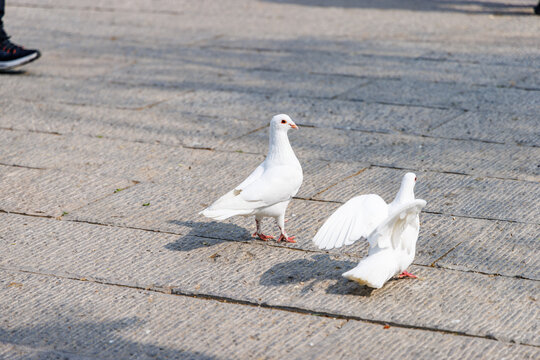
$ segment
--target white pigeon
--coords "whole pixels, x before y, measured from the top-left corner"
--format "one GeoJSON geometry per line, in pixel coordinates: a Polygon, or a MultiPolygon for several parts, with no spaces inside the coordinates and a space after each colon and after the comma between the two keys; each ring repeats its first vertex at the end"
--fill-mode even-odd
{"type": "Polygon", "coordinates": [[[303,174],[301,166],[289,142],[287,134],[288,129],[299,129],[288,115],[282,114],[273,117],[270,122],[269,149],[265,160],[239,185],[216,201],[211,206],[199,213],[215,220],[223,220],[236,215],[247,216],[255,215],[256,231],[253,235],[263,240],[273,239],[273,236],[264,235],[261,230],[261,220],[265,217],[274,217],[281,233],[277,241],[295,242],[294,236],[289,237],[285,230],[285,212],[290,201],[298,191],[303,181],[303,174]]]}
{"type": "Polygon", "coordinates": [[[400,273],[399,277],[418,277],[405,271],[413,261],[419,232],[419,214],[422,208],[426,205],[426,201],[414,197],[414,187],[417,179],[414,173],[407,173],[402,180],[400,188],[394,200],[389,205],[378,195],[371,194],[354,197],[341,206],[328,219],[319,230],[312,241],[320,248],[324,249],[339,248],[344,245],[349,245],[361,238],[367,238],[370,246],[368,256],[360,261],[356,267],[344,273],[343,277],[373,288],[380,288],[392,277],[400,273]]]}

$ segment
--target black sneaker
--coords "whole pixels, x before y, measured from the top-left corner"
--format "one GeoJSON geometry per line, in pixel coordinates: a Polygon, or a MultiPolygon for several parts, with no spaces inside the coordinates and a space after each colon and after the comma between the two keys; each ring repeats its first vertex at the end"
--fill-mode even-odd
{"type": "Polygon", "coordinates": [[[15,67],[20,66],[33,61],[39,58],[41,54],[38,50],[26,49],[10,42],[9,39],[7,39],[0,43],[0,70],[7,70],[15,67]]]}

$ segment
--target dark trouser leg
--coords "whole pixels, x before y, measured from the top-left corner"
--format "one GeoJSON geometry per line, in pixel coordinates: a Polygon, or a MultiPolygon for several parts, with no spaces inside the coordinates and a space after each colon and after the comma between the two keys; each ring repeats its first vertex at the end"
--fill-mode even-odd
{"type": "Polygon", "coordinates": [[[0,42],[6,38],[7,36],[3,28],[2,18],[3,18],[5,6],[5,0],[0,0],[0,42]]]}

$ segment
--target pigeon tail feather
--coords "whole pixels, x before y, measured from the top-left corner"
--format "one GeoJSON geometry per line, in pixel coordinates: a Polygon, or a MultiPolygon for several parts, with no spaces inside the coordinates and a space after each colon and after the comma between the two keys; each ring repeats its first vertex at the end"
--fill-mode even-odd
{"type": "Polygon", "coordinates": [[[342,276],[350,280],[358,282],[360,284],[369,286],[369,287],[378,289],[383,287],[387,280],[394,276],[395,272],[394,265],[390,259],[387,259],[385,255],[381,254],[376,254],[363,259],[359,263],[356,267],[342,274],[342,276]]]}
{"type": "Polygon", "coordinates": [[[245,201],[240,195],[243,190],[234,189],[221,197],[206,209],[199,213],[215,220],[224,220],[230,217],[240,215],[246,216],[254,213],[254,211],[265,205],[259,201],[245,201]]]}
{"type": "Polygon", "coordinates": [[[242,211],[242,210],[219,209],[218,209],[205,209],[198,214],[200,214],[217,221],[220,221],[224,220],[233,216],[242,215],[250,215],[252,211],[253,210],[246,210],[242,211]]]}

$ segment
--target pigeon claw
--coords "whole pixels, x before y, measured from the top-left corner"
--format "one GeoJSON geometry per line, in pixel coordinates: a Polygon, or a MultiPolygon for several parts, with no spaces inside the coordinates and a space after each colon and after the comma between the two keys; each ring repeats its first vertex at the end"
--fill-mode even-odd
{"type": "Polygon", "coordinates": [[[257,237],[264,241],[268,241],[270,239],[274,239],[274,237],[270,235],[265,235],[261,233],[257,233],[257,232],[253,234],[252,237],[257,237]]]}
{"type": "Polygon", "coordinates": [[[277,242],[285,241],[286,242],[292,243],[296,243],[295,238],[295,236],[287,237],[285,235],[281,234],[282,235],[278,238],[277,242]]]}
{"type": "Polygon", "coordinates": [[[412,274],[406,271],[403,271],[402,273],[397,276],[400,278],[404,278],[406,277],[411,278],[415,278],[415,279],[419,277],[417,276],[412,274]]]}

